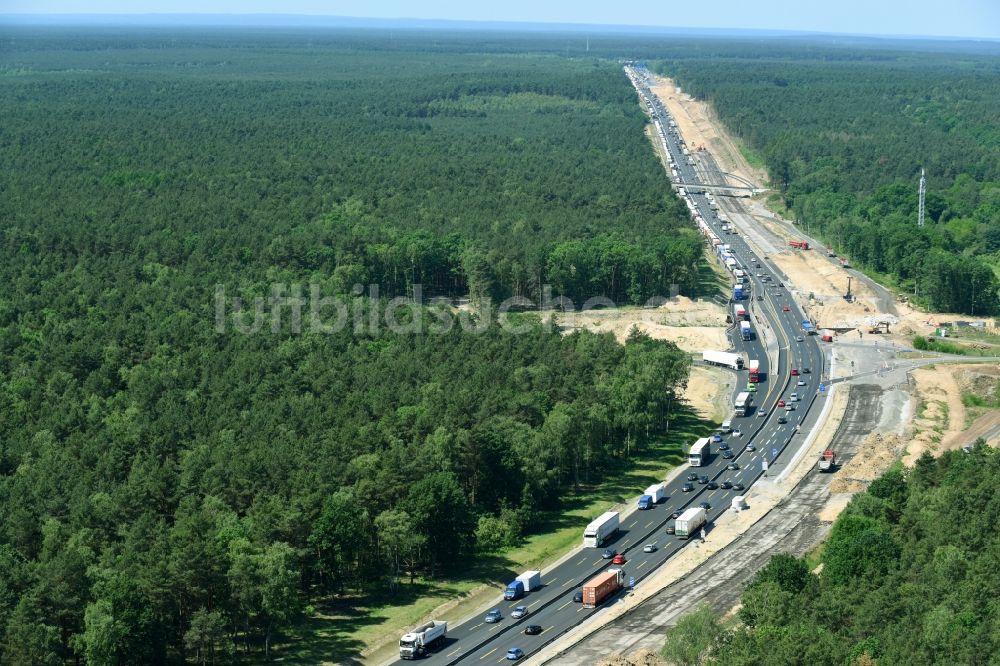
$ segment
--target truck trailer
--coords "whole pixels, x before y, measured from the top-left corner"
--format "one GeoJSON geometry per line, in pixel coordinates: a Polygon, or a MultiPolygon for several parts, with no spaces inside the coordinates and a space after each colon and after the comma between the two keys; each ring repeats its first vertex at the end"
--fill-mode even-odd
{"type": "Polygon", "coordinates": [[[743,340],[748,341],[752,339],[752,331],[750,323],[747,321],[741,321],[740,324],[740,330],[741,336],[743,340]]]}
{"type": "Polygon", "coordinates": [[[751,383],[760,383],[760,371],[759,373],[760,364],[759,360],[751,359],[748,364],[749,377],[748,380],[751,383]]]}
{"type": "Polygon", "coordinates": [[[704,508],[698,507],[688,509],[677,518],[675,522],[675,535],[680,538],[684,539],[688,539],[706,525],[706,512],[704,508]]]}
{"type": "Polygon", "coordinates": [[[582,589],[584,608],[593,608],[620,590],[624,584],[624,571],[619,568],[613,568],[599,574],[585,583],[582,589]]]}
{"type": "Polygon", "coordinates": [[[735,370],[741,370],[743,367],[743,358],[738,354],[728,352],[714,351],[707,350],[703,352],[703,362],[710,364],[723,366],[735,370]]]}
{"type": "Polygon", "coordinates": [[[444,640],[447,630],[447,621],[433,620],[401,636],[399,644],[399,655],[401,659],[411,660],[424,656],[434,649],[444,640]]]}
{"type": "Polygon", "coordinates": [[[736,304],[734,308],[735,321],[744,321],[749,319],[748,314],[746,308],[740,304],[736,304]]]}
{"type": "Polygon", "coordinates": [[[652,508],[666,497],[666,493],[665,484],[659,483],[648,487],[640,497],[638,503],[638,509],[645,510],[652,508]]]}
{"type": "Polygon", "coordinates": [[[583,547],[599,548],[612,536],[618,531],[620,518],[618,512],[606,512],[589,524],[584,531],[583,542],[583,547]]]}

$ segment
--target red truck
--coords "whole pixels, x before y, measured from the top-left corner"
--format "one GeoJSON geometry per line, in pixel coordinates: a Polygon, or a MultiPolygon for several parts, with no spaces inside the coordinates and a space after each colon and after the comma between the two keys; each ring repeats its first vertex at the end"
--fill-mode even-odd
{"type": "Polygon", "coordinates": [[[821,472],[832,472],[835,464],[835,453],[831,450],[826,450],[821,455],[818,467],[821,472]]]}
{"type": "Polygon", "coordinates": [[[613,568],[599,574],[584,584],[583,589],[583,607],[588,608],[593,608],[624,587],[624,570],[617,568],[613,568]]]}
{"type": "Polygon", "coordinates": [[[804,250],[808,250],[809,248],[808,242],[804,241],[789,240],[788,244],[791,247],[804,250]]]}

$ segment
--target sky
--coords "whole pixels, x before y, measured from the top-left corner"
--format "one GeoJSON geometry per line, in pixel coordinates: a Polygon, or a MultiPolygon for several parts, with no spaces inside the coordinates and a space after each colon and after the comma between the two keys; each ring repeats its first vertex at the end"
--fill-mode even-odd
{"type": "Polygon", "coordinates": [[[253,14],[306,14],[374,18],[405,18],[486,21],[630,25],[690,28],[787,30],[832,33],[953,37],[1000,39],[1000,0],[793,0],[654,0],[650,2],[599,2],[583,0],[462,0],[37,0],[0,0],[0,14],[132,14],[155,13],[253,14]]]}

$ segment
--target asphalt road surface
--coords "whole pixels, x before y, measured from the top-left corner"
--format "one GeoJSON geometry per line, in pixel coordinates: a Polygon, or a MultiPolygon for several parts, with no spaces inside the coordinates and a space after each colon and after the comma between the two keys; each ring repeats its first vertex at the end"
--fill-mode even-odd
{"type": "MultiPolygon", "coordinates": [[[[476,664],[504,663],[508,648],[521,648],[527,658],[564,632],[619,601],[620,593],[594,609],[586,609],[572,599],[584,582],[612,565],[600,555],[604,547],[625,554],[627,561],[623,566],[627,584],[630,578],[636,586],[675,553],[693,543],[666,533],[664,528],[673,522],[670,513],[708,502],[708,532],[713,520],[730,507],[732,497],[746,492],[716,489],[695,482],[693,492],[681,491],[687,475],[682,474],[668,484],[666,500],[652,509],[623,514],[619,533],[600,548],[584,548],[543,575],[542,587],[517,601],[499,601],[495,607],[503,613],[502,621],[490,624],[480,617],[449,627],[446,640],[423,662],[436,665],[461,663],[476,664]],[[515,621],[510,612],[520,604],[528,607],[529,615],[515,621]],[[522,632],[529,623],[543,626],[541,635],[529,636],[522,632]],[[643,553],[644,544],[656,544],[655,552],[643,553]]],[[[750,296],[741,302],[750,312],[753,335],[750,341],[741,340],[737,327],[729,330],[733,350],[759,361],[763,379],[753,401],[755,406],[745,417],[733,417],[733,427],[743,431],[740,437],[729,435],[724,440],[736,456],[730,461],[723,458],[718,444],[712,444],[708,464],[691,470],[716,482],[726,480],[749,487],[763,475],[763,460],[789,459],[800,442],[804,441],[807,433],[795,431],[818,392],[822,367],[822,354],[814,337],[801,333],[802,316],[777,278],[766,284],[759,276],[775,274],[765,257],[756,257],[740,236],[723,234],[704,194],[687,195],[749,276],[750,296]],[[756,329],[760,326],[768,326],[778,343],[777,366],[769,367],[767,352],[756,329]],[[811,372],[792,377],[791,368],[809,368],[811,372]],[[790,411],[776,406],[780,399],[791,405],[790,411]],[[803,399],[790,403],[792,391],[803,399]],[[778,423],[778,416],[785,416],[787,423],[778,423]],[[739,469],[726,469],[733,461],[739,469]],[[754,444],[755,451],[747,450],[747,444],[754,444]]],[[[679,135],[664,131],[668,150],[684,183],[698,184],[695,168],[683,156],[679,135]]],[[[648,101],[665,131],[669,126],[669,114],[643,84],[638,87],[641,96],[648,101]]],[[[738,379],[738,391],[746,390],[746,369],[738,379]]]]}

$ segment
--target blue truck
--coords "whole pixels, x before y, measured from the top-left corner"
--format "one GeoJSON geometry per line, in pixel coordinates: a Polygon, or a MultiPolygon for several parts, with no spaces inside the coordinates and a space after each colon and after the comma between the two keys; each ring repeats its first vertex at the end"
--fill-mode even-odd
{"type": "Polygon", "coordinates": [[[522,598],[525,594],[541,586],[541,571],[528,571],[519,576],[506,587],[504,594],[504,600],[514,600],[522,598]]]}
{"type": "Polygon", "coordinates": [[[743,299],[743,285],[734,285],[734,293],[733,298],[738,301],[743,299]]]}

